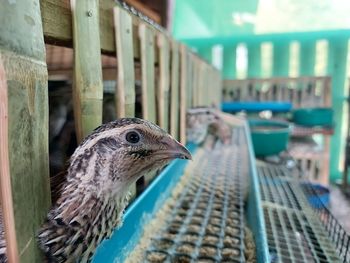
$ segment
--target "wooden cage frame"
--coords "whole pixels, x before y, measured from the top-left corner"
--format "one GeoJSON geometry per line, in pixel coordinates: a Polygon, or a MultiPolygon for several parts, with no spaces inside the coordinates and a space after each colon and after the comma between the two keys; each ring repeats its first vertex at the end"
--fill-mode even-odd
{"type": "Polygon", "coordinates": [[[162,29],[148,21],[133,14],[135,10],[117,6],[113,0],[101,1],[100,7],[98,0],[84,1],[34,0],[3,4],[0,13],[0,22],[8,25],[0,29],[0,116],[2,124],[0,129],[1,155],[1,194],[9,262],[41,262],[42,256],[36,245],[36,231],[42,223],[51,204],[50,195],[48,160],[48,94],[47,87],[48,73],[45,57],[45,44],[74,47],[74,75],[73,96],[77,138],[81,140],[102,122],[102,108],[103,90],[101,66],[101,54],[117,57],[118,66],[116,96],[117,117],[134,116],[135,90],[135,61],[141,62],[143,117],[157,123],[182,142],[186,142],[185,121],[187,108],[192,106],[215,105],[219,106],[221,99],[221,76],[219,71],[190,51],[188,47],[174,40],[162,29]],[[159,68],[159,85],[155,85],[155,67],[159,68]]]}

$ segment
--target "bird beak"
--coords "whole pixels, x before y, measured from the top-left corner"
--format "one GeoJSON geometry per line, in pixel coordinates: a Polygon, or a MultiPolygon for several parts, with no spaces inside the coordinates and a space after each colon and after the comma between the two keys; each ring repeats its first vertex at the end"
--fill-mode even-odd
{"type": "Polygon", "coordinates": [[[167,159],[174,159],[178,158],[181,159],[185,159],[192,160],[192,156],[188,149],[180,143],[170,136],[165,138],[161,141],[162,144],[166,146],[166,148],[162,150],[160,150],[160,154],[166,158],[167,159]]]}

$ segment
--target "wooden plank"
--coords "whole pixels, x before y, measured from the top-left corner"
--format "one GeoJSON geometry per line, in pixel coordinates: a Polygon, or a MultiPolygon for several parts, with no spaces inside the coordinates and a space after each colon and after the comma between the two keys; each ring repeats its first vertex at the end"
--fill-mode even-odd
{"type": "Polygon", "coordinates": [[[124,10],[118,7],[114,7],[114,21],[116,30],[115,35],[115,39],[117,47],[118,75],[118,79],[116,89],[116,97],[115,95],[116,102],[117,116],[118,118],[127,117],[135,117],[135,78],[134,65],[133,42],[133,35],[132,20],[130,15],[124,10]]]}
{"type": "Polygon", "coordinates": [[[8,262],[19,262],[19,258],[17,242],[16,236],[14,212],[13,206],[11,182],[10,171],[9,154],[8,150],[9,148],[8,125],[8,96],[6,78],[5,71],[0,54],[0,124],[0,146],[0,192],[1,200],[2,220],[3,226],[5,233],[6,247],[6,251],[7,257],[8,262]]]}
{"type": "Polygon", "coordinates": [[[79,142],[91,132],[91,131],[102,123],[102,107],[103,93],[102,72],[100,46],[99,29],[99,13],[98,0],[85,1],[71,0],[71,7],[73,19],[74,49],[74,73],[73,94],[75,121],[77,138],[79,142]]]}
{"type": "Polygon", "coordinates": [[[192,55],[188,50],[187,53],[188,51],[186,58],[187,56],[187,80],[186,99],[186,108],[190,108],[193,107],[192,101],[193,95],[193,59],[192,55]]]}
{"type": "Polygon", "coordinates": [[[155,86],[155,80],[154,57],[155,57],[154,50],[154,36],[155,38],[154,30],[147,25],[143,23],[139,25],[139,30],[141,50],[141,64],[142,92],[143,118],[155,123],[157,119],[156,113],[155,86]]]}
{"type": "MultiPolygon", "coordinates": [[[[47,43],[69,47],[73,46],[72,16],[69,0],[40,0],[40,6],[42,13],[42,18],[45,41],[47,43]]],[[[116,53],[116,49],[114,37],[114,28],[113,9],[117,4],[112,0],[101,1],[100,8],[99,20],[101,48],[101,53],[112,55],[116,53]]],[[[140,57],[139,50],[138,52],[139,47],[136,40],[138,40],[137,29],[140,19],[132,15],[134,33],[137,32],[133,36],[135,45],[134,46],[134,55],[136,60],[140,57]]]]}
{"type": "Polygon", "coordinates": [[[177,42],[172,40],[171,45],[172,43],[171,60],[171,101],[170,130],[171,134],[174,138],[179,139],[179,47],[177,42]]]}
{"type": "MultiPolygon", "coordinates": [[[[143,118],[152,122],[156,123],[157,118],[156,113],[155,74],[155,70],[154,66],[155,62],[155,44],[154,42],[155,34],[154,30],[147,25],[142,22],[139,26],[139,30],[141,53],[141,68],[142,90],[142,114],[143,118]]],[[[144,176],[146,185],[150,183],[155,176],[155,173],[151,173],[144,176]]]]}
{"type": "Polygon", "coordinates": [[[197,57],[193,55],[193,81],[192,98],[192,104],[194,107],[198,106],[198,76],[199,78],[198,69],[198,59],[197,57]]]}
{"type": "Polygon", "coordinates": [[[169,131],[169,102],[170,70],[169,57],[170,53],[169,48],[169,40],[164,34],[158,33],[159,58],[160,76],[158,88],[158,116],[159,124],[164,130],[169,131]]]}
{"type": "MultiPolygon", "coordinates": [[[[118,68],[118,74],[115,97],[116,109],[118,118],[129,117],[135,117],[135,83],[134,58],[133,27],[131,14],[119,7],[114,7],[113,12],[115,31],[115,40],[117,52],[116,52],[118,68]]],[[[136,195],[136,184],[134,183],[129,189],[131,193],[131,199],[134,199],[136,195]]]]}
{"type": "Polygon", "coordinates": [[[204,106],[205,104],[205,69],[206,64],[202,61],[201,60],[199,71],[200,76],[199,79],[199,83],[198,98],[199,106],[204,106]]]}
{"type": "Polygon", "coordinates": [[[188,71],[187,49],[185,45],[181,45],[180,48],[180,59],[181,57],[180,66],[181,77],[180,82],[180,142],[184,144],[186,143],[186,113],[187,107],[186,103],[187,99],[186,97],[188,81],[188,75],[187,77],[188,71]]]}
{"type": "Polygon", "coordinates": [[[39,0],[34,0],[29,2],[5,2],[1,4],[0,13],[0,24],[5,26],[0,26],[0,51],[7,78],[8,114],[8,145],[11,181],[17,244],[20,262],[43,262],[41,253],[37,247],[36,236],[38,228],[44,220],[51,203],[50,196],[48,159],[48,104],[47,69],[45,61],[45,48],[41,20],[39,0]]]}
{"type": "Polygon", "coordinates": [[[161,24],[161,19],[159,14],[155,12],[147,6],[138,1],[134,0],[125,0],[126,3],[132,6],[139,11],[150,18],[155,22],[159,24],[161,24]]]}

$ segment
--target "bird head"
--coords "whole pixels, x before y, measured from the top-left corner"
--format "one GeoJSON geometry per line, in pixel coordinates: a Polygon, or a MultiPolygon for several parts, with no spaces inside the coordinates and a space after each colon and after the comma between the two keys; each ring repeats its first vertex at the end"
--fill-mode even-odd
{"type": "Polygon", "coordinates": [[[148,121],[136,118],[124,118],[103,125],[95,129],[80,145],[72,156],[68,176],[78,178],[80,182],[94,183],[95,185],[99,185],[99,189],[110,189],[117,185],[119,189],[126,187],[137,180],[142,175],[160,168],[172,160],[177,158],[184,159],[192,159],[191,154],[187,149],[166,132],[156,125],[148,121]],[[104,187],[100,186],[104,183],[104,187]]]}

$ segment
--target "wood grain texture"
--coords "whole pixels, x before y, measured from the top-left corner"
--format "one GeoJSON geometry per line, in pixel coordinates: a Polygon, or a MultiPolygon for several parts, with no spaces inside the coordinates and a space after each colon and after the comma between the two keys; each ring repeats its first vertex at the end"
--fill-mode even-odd
{"type": "Polygon", "coordinates": [[[74,48],[74,73],[73,96],[76,131],[78,142],[82,141],[91,131],[102,123],[102,107],[103,93],[102,72],[100,46],[99,29],[99,13],[98,0],[85,1],[71,0],[71,7],[73,20],[74,48]]]}
{"type": "Polygon", "coordinates": [[[3,225],[5,232],[5,236],[7,251],[6,250],[8,262],[19,262],[19,258],[15,226],[15,222],[13,206],[12,193],[10,169],[9,157],[9,153],[8,151],[9,147],[8,128],[8,102],[7,85],[5,72],[0,53],[0,124],[0,146],[0,193],[1,199],[2,219],[3,225]]]}
{"type": "MultiPolygon", "coordinates": [[[[73,46],[73,37],[71,8],[69,0],[40,0],[40,5],[42,12],[43,29],[46,43],[71,47],[73,46]]],[[[102,53],[111,55],[116,53],[116,47],[114,39],[114,30],[113,7],[118,5],[112,0],[105,0],[100,2],[99,20],[101,48],[102,53]]],[[[134,53],[135,59],[139,58],[138,44],[136,40],[138,39],[137,30],[138,24],[140,23],[140,19],[132,15],[133,25],[133,30],[137,34],[133,34],[134,44],[134,53]]]]}
{"type": "Polygon", "coordinates": [[[172,48],[171,53],[171,102],[170,125],[170,132],[173,137],[179,140],[179,78],[180,74],[179,69],[179,46],[177,42],[172,40],[171,44],[172,48]]]}
{"type": "Polygon", "coordinates": [[[141,64],[142,92],[143,118],[152,122],[156,123],[157,118],[156,113],[155,74],[154,62],[155,54],[154,52],[155,46],[154,42],[155,34],[154,30],[147,25],[143,23],[139,25],[140,42],[141,50],[141,64]]]}
{"type": "MultiPolygon", "coordinates": [[[[141,52],[141,68],[142,90],[142,114],[143,118],[152,122],[155,123],[157,122],[156,107],[155,79],[155,32],[152,28],[142,22],[139,26],[139,32],[141,52]]],[[[150,173],[145,176],[145,184],[148,185],[152,181],[156,174],[157,173],[150,173]]]]}
{"type": "Polygon", "coordinates": [[[116,102],[117,116],[118,118],[125,117],[135,117],[135,78],[134,65],[133,42],[133,34],[132,19],[130,15],[124,10],[118,7],[114,7],[114,22],[116,30],[115,33],[115,39],[117,47],[118,75],[118,79],[116,89],[116,102]]]}
{"type": "Polygon", "coordinates": [[[0,26],[0,52],[7,79],[8,117],[8,150],[12,191],[13,208],[19,257],[19,262],[43,262],[41,253],[37,247],[36,237],[37,231],[44,220],[51,203],[50,194],[48,159],[48,102],[47,69],[45,61],[45,48],[41,20],[40,4],[38,0],[31,1],[21,1],[13,3],[6,1],[1,4],[0,13],[0,24],[5,26],[0,26]]]}
{"type": "Polygon", "coordinates": [[[157,42],[159,49],[159,60],[160,76],[157,94],[158,94],[157,98],[158,110],[158,116],[159,124],[164,130],[169,131],[169,108],[170,74],[170,66],[169,62],[170,62],[169,58],[170,54],[169,47],[169,41],[168,37],[164,35],[159,33],[157,36],[157,42]]]}
{"type": "Polygon", "coordinates": [[[187,49],[185,45],[180,45],[180,73],[181,71],[180,80],[180,142],[184,144],[186,143],[186,116],[187,104],[186,106],[187,99],[188,77],[188,54],[187,49]]]}
{"type": "Polygon", "coordinates": [[[192,101],[193,97],[193,55],[191,52],[187,51],[188,52],[187,57],[187,79],[186,98],[186,109],[189,108],[193,107],[192,101]]]}

